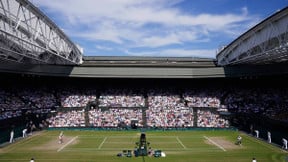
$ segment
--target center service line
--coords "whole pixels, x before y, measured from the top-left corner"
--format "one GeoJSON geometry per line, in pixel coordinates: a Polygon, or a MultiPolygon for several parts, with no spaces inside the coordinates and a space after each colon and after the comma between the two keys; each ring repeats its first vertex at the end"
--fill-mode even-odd
{"type": "Polygon", "coordinates": [[[185,150],[186,148],[186,146],[182,143],[178,137],[176,137],[176,138],[179,144],[180,143],[185,150]]]}
{"type": "Polygon", "coordinates": [[[203,137],[212,143],[216,146],[224,151],[226,151],[226,149],[225,149],[220,145],[215,142],[209,138],[205,136],[203,136],[203,137]]]}
{"type": "Polygon", "coordinates": [[[102,149],[101,148],[106,140],[107,138],[106,136],[100,145],[99,145],[98,149],[102,149]]]}

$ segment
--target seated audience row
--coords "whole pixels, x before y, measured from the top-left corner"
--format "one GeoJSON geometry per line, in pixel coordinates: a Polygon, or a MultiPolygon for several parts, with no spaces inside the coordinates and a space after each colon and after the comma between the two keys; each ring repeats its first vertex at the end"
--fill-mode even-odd
{"type": "Polygon", "coordinates": [[[138,94],[134,92],[131,90],[123,90],[113,89],[109,89],[100,94],[99,100],[99,107],[144,107],[145,105],[145,99],[143,95],[143,92],[142,94],[138,94]]]}
{"type": "Polygon", "coordinates": [[[59,112],[54,116],[48,119],[49,127],[85,127],[85,114],[84,110],[80,110],[76,111],[77,110],[73,110],[71,111],[63,112],[59,112]]]}
{"type": "Polygon", "coordinates": [[[218,114],[207,110],[197,110],[197,126],[200,127],[214,127],[225,128],[229,127],[229,121],[223,118],[218,114]]]}
{"type": "Polygon", "coordinates": [[[38,88],[2,88],[0,90],[0,120],[21,116],[22,110],[27,110],[34,109],[30,112],[38,112],[42,113],[46,112],[57,107],[84,107],[90,102],[96,102],[98,107],[148,107],[147,114],[149,125],[158,125],[163,126],[163,121],[168,120],[169,126],[180,125],[191,125],[193,118],[187,111],[188,108],[197,107],[215,108],[219,109],[226,108],[229,112],[240,113],[255,113],[276,119],[287,120],[288,114],[288,92],[286,88],[228,88],[224,89],[220,88],[198,88],[174,91],[167,89],[160,89],[132,90],[130,89],[126,90],[114,88],[100,91],[100,90],[85,88],[86,89],[74,88],[63,88],[57,89],[40,87],[38,88]],[[178,114],[175,116],[184,116],[184,119],[171,120],[171,114],[178,114]]]}
{"type": "Polygon", "coordinates": [[[126,127],[131,126],[131,121],[136,119],[139,124],[139,126],[142,126],[143,121],[142,120],[142,110],[140,109],[124,109],[118,108],[120,109],[112,109],[114,108],[106,110],[97,109],[93,109],[89,111],[89,120],[90,126],[97,127],[126,127]]]}

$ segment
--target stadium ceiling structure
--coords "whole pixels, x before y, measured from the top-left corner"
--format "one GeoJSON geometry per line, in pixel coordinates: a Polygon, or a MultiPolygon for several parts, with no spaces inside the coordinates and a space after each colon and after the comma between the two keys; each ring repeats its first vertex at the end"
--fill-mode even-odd
{"type": "Polygon", "coordinates": [[[257,25],[246,32],[220,51],[216,56],[218,65],[223,66],[229,65],[244,64],[267,64],[287,62],[288,60],[288,7],[286,7],[261,22],[257,25]]]}
{"type": "Polygon", "coordinates": [[[36,7],[32,3],[27,0],[0,0],[0,59],[11,62],[34,64],[51,64],[76,65],[82,63],[82,52],[81,48],[73,43],[64,33],[61,29],[36,7]]]}

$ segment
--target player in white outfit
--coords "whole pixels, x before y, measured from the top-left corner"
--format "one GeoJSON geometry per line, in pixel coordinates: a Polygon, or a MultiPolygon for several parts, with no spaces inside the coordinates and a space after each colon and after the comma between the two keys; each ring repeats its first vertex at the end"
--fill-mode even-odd
{"type": "Polygon", "coordinates": [[[64,135],[62,130],[58,138],[59,139],[58,143],[61,144],[63,143],[63,137],[64,135]]]}
{"type": "Polygon", "coordinates": [[[237,141],[236,144],[238,145],[242,145],[242,137],[240,135],[237,137],[237,141]]]}

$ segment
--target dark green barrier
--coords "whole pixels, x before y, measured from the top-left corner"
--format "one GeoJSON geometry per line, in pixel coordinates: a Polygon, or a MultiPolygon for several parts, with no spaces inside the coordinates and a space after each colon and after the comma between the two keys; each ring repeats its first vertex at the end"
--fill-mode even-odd
{"type": "MultiPolygon", "coordinates": [[[[1,130],[0,133],[0,143],[3,144],[7,142],[9,142],[10,138],[10,133],[12,129],[7,130],[7,129],[5,130],[1,130]]],[[[24,126],[20,126],[16,127],[12,130],[14,130],[14,139],[21,137],[22,137],[23,133],[22,135],[22,132],[24,128],[24,126]]]]}

